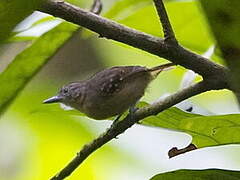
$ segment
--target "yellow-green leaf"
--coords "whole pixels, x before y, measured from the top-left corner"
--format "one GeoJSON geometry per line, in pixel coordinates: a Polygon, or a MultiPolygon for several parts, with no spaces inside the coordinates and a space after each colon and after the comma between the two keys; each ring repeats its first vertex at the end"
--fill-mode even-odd
{"type": "Polygon", "coordinates": [[[218,180],[216,179],[223,180],[240,180],[240,173],[239,171],[235,171],[216,169],[209,169],[205,170],[179,170],[165,173],[159,174],[150,179],[153,180],[218,180]]]}

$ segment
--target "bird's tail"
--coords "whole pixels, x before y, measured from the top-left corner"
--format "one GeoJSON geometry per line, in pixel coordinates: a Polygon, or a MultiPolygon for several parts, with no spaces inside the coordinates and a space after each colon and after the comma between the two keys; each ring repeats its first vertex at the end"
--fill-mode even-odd
{"type": "Polygon", "coordinates": [[[157,77],[158,74],[163,71],[172,69],[172,66],[177,65],[173,63],[168,63],[166,64],[160,65],[149,69],[149,71],[153,77],[153,78],[157,77]]]}

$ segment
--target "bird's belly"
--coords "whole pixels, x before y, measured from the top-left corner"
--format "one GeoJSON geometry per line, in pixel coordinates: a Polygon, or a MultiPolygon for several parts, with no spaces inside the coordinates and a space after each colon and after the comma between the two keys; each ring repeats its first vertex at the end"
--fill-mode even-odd
{"type": "Polygon", "coordinates": [[[126,110],[132,106],[134,106],[136,102],[140,99],[144,92],[143,90],[141,93],[133,94],[131,94],[131,96],[127,94],[123,95],[124,94],[114,95],[114,97],[101,97],[101,99],[99,99],[99,97],[94,99],[94,101],[88,101],[91,102],[95,102],[90,104],[85,104],[86,108],[84,108],[84,113],[85,113],[90,117],[96,119],[107,119],[107,118],[121,114],[126,111],[126,110]]]}

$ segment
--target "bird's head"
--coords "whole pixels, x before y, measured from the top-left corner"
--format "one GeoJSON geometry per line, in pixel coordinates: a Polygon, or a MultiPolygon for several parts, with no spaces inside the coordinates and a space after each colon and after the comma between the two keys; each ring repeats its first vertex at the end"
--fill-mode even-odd
{"type": "Polygon", "coordinates": [[[53,103],[62,103],[66,105],[70,105],[70,106],[75,102],[76,102],[81,95],[82,85],[81,83],[70,83],[69,85],[63,86],[57,94],[57,95],[47,99],[42,102],[46,104],[53,103]]]}

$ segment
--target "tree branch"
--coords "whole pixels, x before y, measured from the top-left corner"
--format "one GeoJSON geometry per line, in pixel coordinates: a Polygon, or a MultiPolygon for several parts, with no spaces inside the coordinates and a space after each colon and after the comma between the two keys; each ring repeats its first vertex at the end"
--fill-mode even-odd
{"type": "Polygon", "coordinates": [[[164,34],[165,40],[167,43],[171,43],[176,44],[178,43],[175,37],[175,35],[170,22],[164,5],[163,0],[153,0],[159,16],[160,18],[160,22],[161,22],[164,34]]]}
{"type": "Polygon", "coordinates": [[[102,37],[104,37],[118,41],[143,50],[156,55],[167,59],[186,68],[190,69],[201,75],[205,78],[210,78],[215,79],[216,83],[225,84],[225,88],[229,87],[228,86],[228,69],[213,62],[184,48],[177,44],[171,45],[165,43],[163,39],[141,32],[119,24],[115,22],[97,15],[65,2],[61,1],[56,1],[46,0],[45,4],[38,10],[52,15],[58,17],[62,18],[68,21],[79,25],[89,29],[97,33],[102,37]]]}
{"type": "Polygon", "coordinates": [[[184,100],[201,93],[205,92],[209,90],[218,89],[214,84],[202,81],[202,82],[193,85],[167,97],[162,101],[160,101],[146,107],[137,110],[135,114],[131,116],[128,116],[124,119],[114,124],[101,135],[88,144],[86,144],[72,161],[63,169],[56,175],[52,178],[50,179],[53,180],[63,180],[73,172],[89,155],[95,151],[108,142],[115,138],[126,130],[142,119],[149,116],[154,115],[155,115],[176,104],[184,100]]]}

